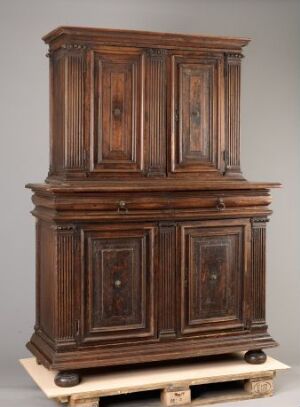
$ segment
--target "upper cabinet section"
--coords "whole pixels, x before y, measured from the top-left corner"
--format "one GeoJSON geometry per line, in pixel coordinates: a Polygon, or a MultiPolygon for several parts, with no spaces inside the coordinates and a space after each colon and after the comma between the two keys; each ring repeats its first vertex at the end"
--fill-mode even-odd
{"type": "Polygon", "coordinates": [[[116,179],[143,179],[167,177],[176,178],[196,177],[207,179],[234,179],[241,178],[239,154],[239,108],[241,48],[248,43],[246,39],[210,37],[130,31],[60,27],[43,38],[49,44],[51,97],[50,104],[51,123],[50,168],[48,181],[116,179]]]}

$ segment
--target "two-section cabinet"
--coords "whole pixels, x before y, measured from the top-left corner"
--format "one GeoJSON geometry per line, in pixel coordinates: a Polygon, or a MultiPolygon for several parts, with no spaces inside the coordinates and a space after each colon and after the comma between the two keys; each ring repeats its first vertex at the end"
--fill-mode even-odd
{"type": "Polygon", "coordinates": [[[58,386],[73,386],[80,382],[79,369],[198,357],[246,350],[245,360],[250,363],[263,363],[267,357],[261,349],[277,345],[268,332],[265,318],[266,226],[270,213],[270,189],[280,184],[247,182],[240,173],[240,76],[242,48],[248,43],[248,39],[69,27],[60,27],[43,37],[49,45],[50,79],[50,169],[45,183],[27,185],[33,191],[34,215],[36,220],[36,321],[33,334],[27,346],[41,364],[59,371],[55,381],[58,386]]]}

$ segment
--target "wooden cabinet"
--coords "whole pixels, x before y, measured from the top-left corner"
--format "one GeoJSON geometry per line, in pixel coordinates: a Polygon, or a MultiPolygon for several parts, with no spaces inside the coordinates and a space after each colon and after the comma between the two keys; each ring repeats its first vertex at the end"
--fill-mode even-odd
{"type": "Polygon", "coordinates": [[[37,219],[36,304],[36,321],[33,335],[27,346],[45,367],[61,371],[56,380],[57,385],[73,385],[79,382],[79,369],[196,357],[246,350],[246,361],[256,363],[264,361],[263,348],[277,345],[268,333],[265,317],[265,269],[266,225],[270,213],[270,189],[280,184],[247,182],[241,174],[239,149],[240,69],[243,46],[247,45],[248,39],[197,36],[69,27],[60,27],[43,37],[49,45],[50,74],[50,170],[45,183],[27,185],[33,190],[34,215],[37,219]]]}

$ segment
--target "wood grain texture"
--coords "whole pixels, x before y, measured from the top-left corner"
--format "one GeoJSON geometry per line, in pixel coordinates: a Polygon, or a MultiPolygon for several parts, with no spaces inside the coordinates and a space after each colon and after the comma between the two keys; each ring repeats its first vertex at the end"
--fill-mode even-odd
{"type": "Polygon", "coordinates": [[[176,284],[175,286],[176,278],[176,224],[169,224],[162,222],[159,229],[159,290],[158,295],[161,300],[159,304],[159,334],[160,338],[172,338],[176,337],[175,313],[176,307],[176,284]]]}
{"type": "Polygon", "coordinates": [[[145,108],[145,147],[146,151],[145,160],[145,168],[147,176],[166,176],[166,148],[167,144],[166,135],[166,50],[154,49],[151,48],[146,50],[147,55],[146,76],[146,84],[145,97],[146,101],[145,108]]]}
{"type": "Polygon", "coordinates": [[[266,222],[269,220],[265,218],[254,218],[252,222],[252,297],[253,301],[252,306],[252,321],[253,327],[259,328],[263,328],[266,326],[265,315],[265,305],[266,297],[265,299],[266,283],[266,257],[265,253],[266,247],[266,222]]]}
{"type": "Polygon", "coordinates": [[[277,345],[268,333],[265,317],[265,220],[272,213],[270,189],[280,187],[280,183],[248,182],[240,174],[240,71],[242,47],[248,43],[246,39],[69,27],[59,27],[44,38],[49,45],[50,71],[50,170],[46,183],[26,185],[33,191],[33,215],[37,218],[36,273],[36,325],[27,347],[45,367],[62,371],[61,382],[71,376],[69,370],[143,363],[214,355],[245,350],[252,360],[258,360],[263,348],[277,345]]]}
{"type": "Polygon", "coordinates": [[[139,51],[124,47],[117,52],[112,48],[105,47],[101,49],[97,49],[93,56],[94,62],[94,79],[93,83],[94,89],[90,89],[94,94],[94,135],[92,147],[94,152],[92,167],[92,171],[103,172],[124,172],[141,171],[143,166],[141,151],[143,144],[143,114],[144,70],[144,56],[139,51]]]}
{"type": "Polygon", "coordinates": [[[226,133],[225,162],[225,175],[232,175],[239,174],[241,170],[240,167],[240,76],[241,54],[227,54],[225,65],[225,94],[226,100],[225,104],[226,108],[226,124],[225,129],[226,133]]]}

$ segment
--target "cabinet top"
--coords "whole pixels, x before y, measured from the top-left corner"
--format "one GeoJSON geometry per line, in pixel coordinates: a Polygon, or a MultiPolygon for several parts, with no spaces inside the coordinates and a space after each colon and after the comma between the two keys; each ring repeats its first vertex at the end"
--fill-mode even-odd
{"type": "Polygon", "coordinates": [[[154,181],[148,180],[148,182],[114,181],[80,182],[53,184],[49,184],[45,183],[41,184],[27,184],[26,187],[36,192],[39,191],[49,193],[70,193],[93,192],[97,193],[102,192],[147,192],[158,191],[162,192],[181,191],[211,191],[246,190],[269,190],[273,188],[280,188],[282,184],[275,182],[259,182],[237,181],[210,181],[164,180],[154,181]]]}
{"type": "Polygon", "coordinates": [[[200,48],[211,48],[223,50],[239,50],[250,42],[249,38],[214,36],[193,34],[169,33],[156,32],[132,30],[110,29],[100,28],[61,26],[48,33],[42,38],[46,43],[53,45],[68,40],[84,41],[94,43],[103,43],[109,41],[110,44],[119,45],[129,44],[128,43],[143,47],[152,46],[168,48],[179,48],[183,47],[200,48]]]}

